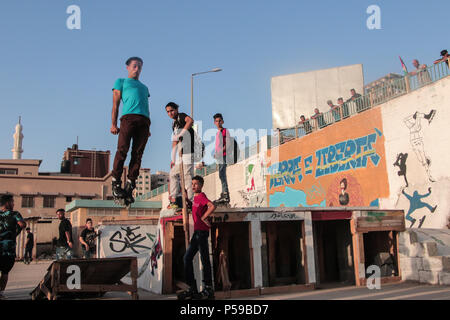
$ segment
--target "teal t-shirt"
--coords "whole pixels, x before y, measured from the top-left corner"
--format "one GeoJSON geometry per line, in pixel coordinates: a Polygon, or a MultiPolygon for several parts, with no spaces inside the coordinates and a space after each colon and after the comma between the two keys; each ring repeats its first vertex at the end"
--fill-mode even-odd
{"type": "Polygon", "coordinates": [[[122,116],[128,114],[137,114],[145,116],[150,119],[149,112],[149,106],[148,99],[150,96],[148,88],[144,84],[137,80],[130,78],[120,78],[115,81],[113,89],[121,91],[123,104],[122,116]]]}

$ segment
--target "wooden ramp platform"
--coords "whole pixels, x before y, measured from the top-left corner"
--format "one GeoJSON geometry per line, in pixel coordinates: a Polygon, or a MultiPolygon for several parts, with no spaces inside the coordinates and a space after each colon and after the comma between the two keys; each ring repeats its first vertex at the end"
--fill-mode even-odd
{"type": "Polygon", "coordinates": [[[47,272],[37,287],[31,292],[32,300],[38,300],[42,299],[55,300],[59,298],[84,298],[98,296],[111,291],[119,291],[128,292],[134,301],[138,299],[137,286],[137,280],[138,270],[136,257],[123,257],[119,258],[87,259],[57,260],[48,267],[47,272]],[[77,268],[72,266],[79,266],[80,274],[80,284],[79,288],[72,288],[74,271],[72,270],[77,268]],[[133,283],[130,285],[122,283],[121,279],[129,273],[133,283]]]}

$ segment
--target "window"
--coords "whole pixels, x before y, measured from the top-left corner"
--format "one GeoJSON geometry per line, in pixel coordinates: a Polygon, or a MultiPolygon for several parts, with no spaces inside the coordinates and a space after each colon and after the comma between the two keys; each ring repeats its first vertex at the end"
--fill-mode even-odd
{"type": "Polygon", "coordinates": [[[72,197],[70,196],[66,196],[66,202],[72,202],[72,197]]]}
{"type": "Polygon", "coordinates": [[[89,196],[81,196],[81,199],[84,200],[91,200],[95,197],[89,196]]]}
{"type": "Polygon", "coordinates": [[[43,199],[43,207],[46,208],[54,208],[55,206],[55,202],[56,196],[44,196],[43,199]]]}
{"type": "Polygon", "coordinates": [[[34,206],[34,196],[24,196],[26,195],[22,196],[22,208],[33,208],[34,206]]]}
{"type": "Polygon", "coordinates": [[[17,175],[18,173],[18,169],[1,168],[0,169],[0,174],[17,175]]]}

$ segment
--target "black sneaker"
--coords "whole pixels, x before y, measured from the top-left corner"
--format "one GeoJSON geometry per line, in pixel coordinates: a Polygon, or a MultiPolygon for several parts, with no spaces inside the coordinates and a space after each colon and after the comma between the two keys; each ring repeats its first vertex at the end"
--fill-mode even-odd
{"type": "Polygon", "coordinates": [[[203,290],[199,293],[195,295],[194,299],[203,300],[215,300],[214,291],[212,287],[213,286],[205,286],[203,290]]]}
{"type": "Polygon", "coordinates": [[[113,178],[112,183],[112,193],[115,198],[123,198],[124,196],[124,191],[122,188],[122,184],[121,180],[114,180],[113,178]]]}
{"type": "Polygon", "coordinates": [[[177,292],[177,299],[180,300],[190,300],[195,299],[193,298],[199,294],[195,288],[189,288],[188,290],[184,290],[179,292],[177,292]]]}
{"type": "Polygon", "coordinates": [[[127,181],[125,185],[124,190],[127,195],[132,195],[133,191],[136,187],[135,181],[134,181],[127,179],[127,181]]]}

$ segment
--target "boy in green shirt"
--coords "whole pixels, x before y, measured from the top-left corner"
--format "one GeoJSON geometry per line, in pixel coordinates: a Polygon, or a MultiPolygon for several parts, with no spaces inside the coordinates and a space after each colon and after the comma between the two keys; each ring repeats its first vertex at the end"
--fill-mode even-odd
{"type": "Polygon", "coordinates": [[[138,57],[131,57],[126,62],[128,74],[128,78],[120,78],[116,80],[113,89],[113,100],[111,133],[115,135],[119,134],[117,150],[114,160],[112,175],[112,189],[114,198],[119,199],[126,198],[126,206],[135,200],[132,197],[132,193],[136,186],[135,182],[138,176],[142,157],[147,141],[150,136],[150,120],[148,99],[150,95],[147,87],[139,81],[139,77],[142,70],[143,60],[138,57]],[[130,146],[131,140],[133,140],[129,170],[126,183],[123,190],[121,178],[124,164],[130,146]],[[120,119],[120,130],[117,126],[118,112],[121,100],[123,104],[122,116],[120,119]]]}

